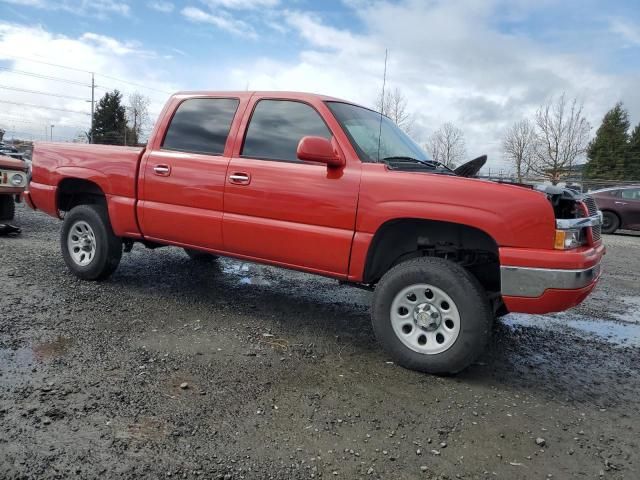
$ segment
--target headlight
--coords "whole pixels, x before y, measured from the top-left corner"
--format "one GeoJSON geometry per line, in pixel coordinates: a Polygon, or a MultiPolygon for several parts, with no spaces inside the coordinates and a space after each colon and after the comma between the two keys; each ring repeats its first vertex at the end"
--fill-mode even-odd
{"type": "Polygon", "coordinates": [[[575,248],[580,246],[586,243],[586,238],[583,227],[576,229],[556,230],[555,236],[554,247],[556,249],[563,250],[575,248]]]}
{"type": "Polygon", "coordinates": [[[17,173],[12,175],[10,179],[10,183],[14,186],[18,187],[23,185],[25,180],[25,176],[23,174],[17,173]]]}

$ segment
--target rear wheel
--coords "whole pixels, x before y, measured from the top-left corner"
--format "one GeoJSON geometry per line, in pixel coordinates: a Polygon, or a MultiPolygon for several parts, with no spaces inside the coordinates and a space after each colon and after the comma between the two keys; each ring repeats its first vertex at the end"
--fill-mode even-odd
{"type": "Polygon", "coordinates": [[[13,220],[15,216],[15,204],[13,195],[0,195],[0,220],[13,220]]]}
{"type": "Polygon", "coordinates": [[[122,240],[113,233],[106,208],[98,205],[80,205],[73,208],[65,217],[61,234],[61,246],[63,257],[68,268],[79,278],[87,280],[101,280],[110,276],[118,267],[122,254],[122,240]]]}
{"type": "Polygon", "coordinates": [[[490,336],[492,323],[494,317],[484,290],[477,280],[462,267],[452,262],[438,258],[424,257],[401,263],[386,273],[375,290],[372,309],[372,321],[376,337],[395,362],[407,368],[435,374],[453,374],[469,366],[483,351],[490,336]]]}
{"type": "Polygon", "coordinates": [[[613,234],[620,226],[620,220],[617,214],[613,212],[609,211],[603,211],[603,219],[602,232],[606,234],[613,234]]]}
{"type": "Polygon", "coordinates": [[[218,258],[216,255],[201,251],[193,249],[189,249],[185,248],[184,251],[189,256],[191,260],[203,263],[208,263],[212,262],[218,258]]]}

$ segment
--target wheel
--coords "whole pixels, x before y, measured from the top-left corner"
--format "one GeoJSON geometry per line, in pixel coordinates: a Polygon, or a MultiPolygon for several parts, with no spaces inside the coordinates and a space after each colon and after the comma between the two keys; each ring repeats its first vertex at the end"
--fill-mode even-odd
{"type": "Polygon", "coordinates": [[[78,277],[85,280],[101,280],[109,277],[118,267],[122,254],[122,240],[113,233],[106,208],[98,205],[80,205],[73,208],[65,217],[61,234],[61,247],[63,257],[68,268],[78,277]]]}
{"type": "Polygon", "coordinates": [[[191,260],[204,263],[212,262],[218,258],[216,255],[201,251],[193,249],[189,249],[185,248],[184,250],[191,260]]]}
{"type": "Polygon", "coordinates": [[[428,373],[445,375],[459,372],[471,364],[483,351],[491,333],[493,314],[484,290],[478,281],[462,267],[450,261],[432,257],[423,257],[401,263],[387,272],[375,289],[372,308],[372,321],[375,336],[395,362],[403,367],[428,373]]]}
{"type": "Polygon", "coordinates": [[[15,204],[14,200],[13,195],[0,195],[0,220],[13,220],[15,216],[15,204]]]}
{"type": "Polygon", "coordinates": [[[602,232],[606,234],[612,234],[619,228],[620,224],[620,220],[617,214],[613,212],[609,211],[603,211],[603,219],[602,232]]]}

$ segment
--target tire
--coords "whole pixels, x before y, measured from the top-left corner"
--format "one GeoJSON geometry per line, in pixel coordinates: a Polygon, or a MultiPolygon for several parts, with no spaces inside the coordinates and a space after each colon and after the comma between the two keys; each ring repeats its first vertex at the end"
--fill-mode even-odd
{"type": "Polygon", "coordinates": [[[404,262],[394,267],[385,274],[375,289],[372,308],[373,329],[377,339],[396,363],[406,368],[427,373],[442,375],[455,374],[473,363],[483,351],[490,337],[494,316],[485,292],[477,279],[459,265],[444,259],[432,257],[423,257],[404,262]]]}
{"type": "Polygon", "coordinates": [[[613,234],[620,226],[620,219],[617,214],[611,211],[603,211],[603,218],[602,233],[609,234],[613,234]]]}
{"type": "Polygon", "coordinates": [[[212,262],[218,258],[216,255],[201,251],[193,249],[189,249],[185,248],[184,250],[191,260],[202,263],[208,263],[212,262]]]}
{"type": "Polygon", "coordinates": [[[65,216],[60,238],[62,254],[67,267],[78,277],[84,280],[102,280],[108,278],[118,267],[122,254],[122,240],[113,233],[106,208],[98,205],[80,205],[75,207],[65,216]]]}
{"type": "Polygon", "coordinates": [[[0,195],[0,220],[13,220],[15,217],[15,203],[13,195],[0,195]]]}

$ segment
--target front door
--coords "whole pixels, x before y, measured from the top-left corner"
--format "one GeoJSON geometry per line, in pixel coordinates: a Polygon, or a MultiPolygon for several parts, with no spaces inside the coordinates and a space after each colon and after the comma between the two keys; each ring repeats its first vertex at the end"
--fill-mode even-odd
{"type": "Polygon", "coordinates": [[[229,98],[191,98],[183,101],[177,108],[161,145],[147,154],[142,165],[138,209],[140,225],[146,239],[219,250],[223,248],[222,231],[223,196],[229,155],[224,153],[229,131],[240,100],[229,98]]]}
{"type": "Polygon", "coordinates": [[[361,164],[348,164],[338,169],[298,160],[296,153],[298,142],[303,136],[322,136],[331,139],[332,133],[315,108],[306,103],[291,100],[261,99],[248,107],[248,112],[253,108],[239,156],[231,159],[227,174],[223,228],[225,250],[237,255],[336,276],[347,276],[351,245],[354,233],[361,164]]]}
{"type": "Polygon", "coordinates": [[[629,188],[620,190],[620,198],[616,199],[615,203],[618,210],[621,214],[623,227],[634,229],[640,229],[640,188],[629,188]]]}

